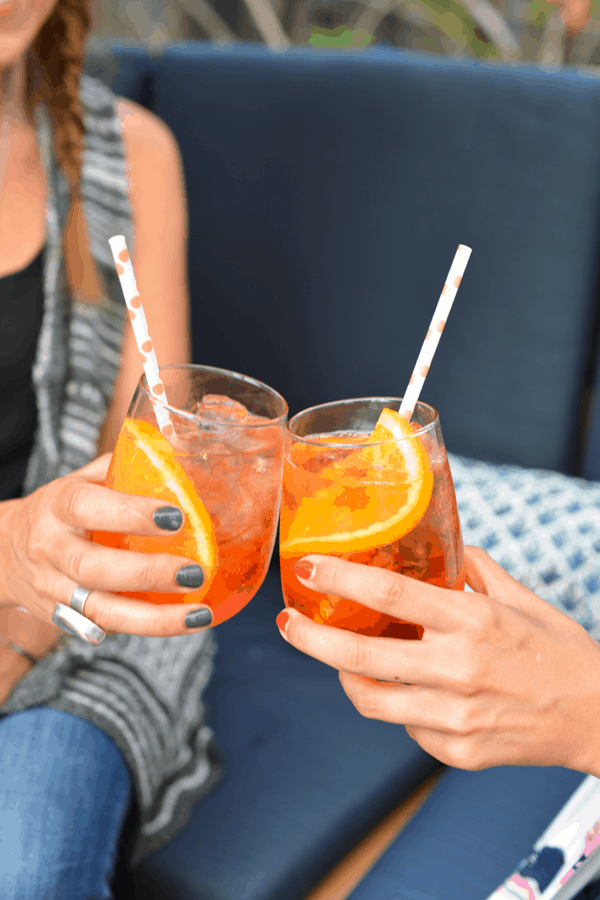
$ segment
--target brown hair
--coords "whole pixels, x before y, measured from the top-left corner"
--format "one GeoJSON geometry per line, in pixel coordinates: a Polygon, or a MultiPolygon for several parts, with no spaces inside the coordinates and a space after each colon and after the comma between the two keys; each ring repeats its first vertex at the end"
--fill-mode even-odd
{"type": "Polygon", "coordinates": [[[94,302],[99,299],[99,280],[89,247],[89,243],[80,196],[80,182],[84,129],[79,94],[79,79],[83,70],[85,41],[90,25],[89,0],[57,0],[55,7],[32,43],[26,62],[26,107],[31,116],[37,104],[41,102],[46,106],[54,129],[56,160],[70,187],[71,201],[64,242],[65,267],[72,294],[82,300],[94,302]]]}

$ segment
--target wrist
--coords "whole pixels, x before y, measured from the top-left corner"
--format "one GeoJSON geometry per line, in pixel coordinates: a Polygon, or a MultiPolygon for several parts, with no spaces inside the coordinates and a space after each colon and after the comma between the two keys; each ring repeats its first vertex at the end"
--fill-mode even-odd
{"type": "MultiPolygon", "coordinates": [[[[579,676],[582,684],[586,687],[575,703],[570,698],[571,714],[575,711],[572,706],[584,710],[579,729],[573,728],[573,738],[571,758],[566,767],[600,778],[600,692],[597,687],[600,683],[600,646],[588,635],[588,639],[592,645],[589,649],[591,653],[587,660],[588,664],[581,667],[579,676]],[[578,730],[580,739],[574,738],[578,730]]],[[[572,717],[570,725],[576,725],[572,717]]]]}

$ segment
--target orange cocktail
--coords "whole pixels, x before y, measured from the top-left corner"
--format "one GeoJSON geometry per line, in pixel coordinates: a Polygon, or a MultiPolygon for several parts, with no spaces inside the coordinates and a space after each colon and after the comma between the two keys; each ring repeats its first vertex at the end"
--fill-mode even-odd
{"type": "Polygon", "coordinates": [[[280,537],[281,575],[285,602],[320,623],[324,623],[364,634],[414,639],[422,637],[422,626],[395,619],[342,597],[320,594],[304,587],[294,575],[294,565],[308,553],[320,553],[395,571],[436,585],[460,590],[464,588],[463,544],[452,481],[436,410],[419,402],[410,424],[396,414],[401,402],[394,398],[372,398],[327,404],[304,411],[290,420],[285,452],[280,537]]]}
{"type": "Polygon", "coordinates": [[[155,497],[184,510],[185,523],[177,534],[152,538],[94,531],[92,539],[107,546],[139,551],[169,553],[188,557],[202,567],[205,581],[200,588],[187,593],[127,592],[127,596],[156,603],[203,602],[212,608],[214,626],[236,614],[254,595],[264,580],[274,545],[279,504],[287,405],[281,396],[264,384],[233,372],[201,366],[168,366],[160,368],[174,434],[166,438],[158,429],[150,395],[142,377],[119,436],[107,476],[107,486],[126,493],[155,497]]]}

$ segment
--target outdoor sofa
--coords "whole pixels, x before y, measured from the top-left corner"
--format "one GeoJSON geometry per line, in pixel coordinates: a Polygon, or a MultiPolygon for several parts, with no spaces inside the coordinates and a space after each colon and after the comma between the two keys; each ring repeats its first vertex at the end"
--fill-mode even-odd
{"type": "MultiPolygon", "coordinates": [[[[600,81],[595,73],[456,60],[377,48],[356,53],[299,48],[276,52],[260,45],[173,44],[156,51],[115,44],[89,54],[88,71],[158,114],[171,127],[181,147],[189,200],[189,270],[192,304],[194,361],[240,371],[273,385],[287,398],[292,413],[317,403],[351,396],[402,395],[457,244],[469,244],[474,252],[421,398],[438,408],[446,443],[453,456],[465,541],[480,545],[593,632],[600,613],[600,487],[568,476],[600,481],[600,404],[593,405],[599,382],[600,81]],[[567,529],[568,547],[555,543],[558,528],[567,529]],[[560,474],[543,476],[538,491],[537,469],[560,474]]],[[[275,560],[264,587],[243,612],[217,629],[219,651],[206,702],[223,770],[221,782],[196,807],[187,825],[131,877],[124,850],[118,877],[139,900],[300,900],[370,830],[440,766],[409,738],[403,727],[362,718],[343,694],[336,673],[283,642],[273,620],[283,605],[275,560]]],[[[516,865],[555,813],[551,796],[528,837],[514,842],[516,865]]]]}

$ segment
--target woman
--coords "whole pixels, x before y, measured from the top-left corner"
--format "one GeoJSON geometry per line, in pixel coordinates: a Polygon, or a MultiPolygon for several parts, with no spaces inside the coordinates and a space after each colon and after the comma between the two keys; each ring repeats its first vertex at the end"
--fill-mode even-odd
{"type": "MultiPolygon", "coordinates": [[[[600,778],[600,646],[580,625],[520,584],[478,547],[465,548],[467,581],[473,593],[450,591],[385,570],[318,555],[309,555],[297,563],[296,574],[303,585],[320,592],[345,597],[397,618],[424,624],[423,641],[405,642],[387,638],[368,637],[314,623],[296,610],[284,610],[276,618],[283,637],[297,648],[339,670],[342,687],[361,715],[404,725],[408,733],[424,750],[450,767],[423,808],[351,896],[353,900],[426,900],[483,900],[512,873],[580,783],[584,772],[600,778]]],[[[554,876],[532,869],[543,887],[554,876]]],[[[600,895],[600,884],[588,889],[590,900],[600,895]]]]}
{"type": "Polygon", "coordinates": [[[190,361],[186,252],[186,204],[177,144],[166,126],[136,104],[118,100],[101,83],[81,75],[83,46],[89,22],[87,0],[4,0],[0,4],[0,296],[2,304],[0,434],[0,776],[4,788],[0,802],[1,897],[108,896],[116,844],[133,788],[139,819],[133,859],[160,845],[185,818],[190,805],[215,779],[199,695],[209,676],[211,664],[210,609],[181,604],[160,607],[116,596],[115,591],[141,590],[186,591],[202,582],[201,568],[187,558],[119,551],[88,543],[85,532],[94,529],[151,535],[179,529],[183,512],[146,498],[117,494],[103,487],[111,450],[142,370],[106,240],[115,233],[126,234],[157,355],[161,363],[190,361]],[[96,642],[69,641],[73,631],[96,642]]]}

